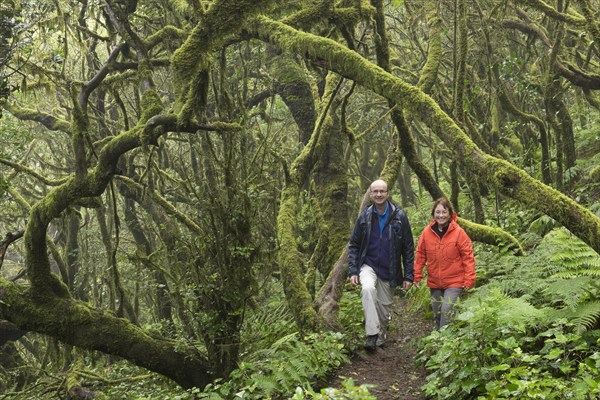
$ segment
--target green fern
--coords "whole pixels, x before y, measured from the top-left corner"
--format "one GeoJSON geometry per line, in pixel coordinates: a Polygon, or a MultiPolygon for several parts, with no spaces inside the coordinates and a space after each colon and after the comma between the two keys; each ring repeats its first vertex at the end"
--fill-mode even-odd
{"type": "Polygon", "coordinates": [[[576,329],[580,332],[590,329],[597,325],[600,318],[600,300],[596,300],[580,305],[574,312],[574,317],[570,320],[576,327],[576,329]]]}
{"type": "Polygon", "coordinates": [[[593,300],[573,307],[569,307],[558,310],[555,311],[553,315],[556,319],[566,319],[573,325],[576,332],[581,333],[593,328],[596,327],[600,318],[600,300],[593,300]]]}
{"type": "Polygon", "coordinates": [[[307,365],[305,360],[296,359],[292,358],[278,364],[278,367],[274,376],[282,387],[292,387],[295,385],[305,384],[309,382],[307,374],[307,365]]]}
{"type": "Polygon", "coordinates": [[[277,391],[280,387],[278,380],[276,375],[269,374],[267,375],[261,372],[258,372],[251,375],[250,382],[253,382],[249,388],[244,388],[244,390],[255,391],[258,387],[260,391],[265,397],[270,396],[277,391]]]}
{"type": "Polygon", "coordinates": [[[589,276],[573,276],[573,277],[562,279],[558,279],[548,284],[544,291],[546,298],[555,305],[561,307],[574,307],[581,302],[588,300],[590,298],[590,294],[597,285],[596,280],[589,276]]]}
{"type": "Polygon", "coordinates": [[[528,277],[526,280],[521,277],[512,277],[499,280],[494,282],[493,287],[497,287],[504,293],[513,297],[521,297],[525,296],[538,301],[544,290],[549,283],[539,276],[537,277],[528,277]]]}
{"type": "Polygon", "coordinates": [[[242,330],[242,336],[243,352],[247,354],[253,354],[259,349],[269,348],[278,338],[285,337],[290,334],[295,330],[295,324],[291,312],[284,301],[277,303],[267,304],[251,313],[246,317],[242,330]]]}
{"type": "Polygon", "coordinates": [[[600,278],[600,269],[584,269],[577,271],[569,271],[561,272],[557,273],[552,276],[553,278],[566,279],[572,279],[578,276],[585,276],[595,278],[600,278]]]}
{"type": "Polygon", "coordinates": [[[553,232],[552,244],[555,246],[551,260],[566,271],[576,275],[581,272],[584,273],[589,270],[600,271],[600,258],[596,252],[586,244],[579,239],[569,235],[565,230],[557,230],[553,232]]]}
{"type": "MultiPolygon", "coordinates": [[[[503,257],[497,260],[495,268],[503,272],[491,277],[485,291],[498,289],[506,295],[523,300],[540,309],[548,309],[542,316],[541,325],[547,325],[560,319],[565,319],[574,323],[579,331],[588,329],[595,325],[600,318],[595,305],[600,298],[600,286],[597,279],[600,275],[600,259],[597,253],[580,240],[562,228],[553,230],[547,234],[533,253],[526,257],[503,257]],[[556,310],[550,311],[550,306],[556,310]]],[[[502,306],[522,311],[519,304],[511,304],[507,299],[496,299],[502,306]]]]}
{"type": "Polygon", "coordinates": [[[492,315],[496,322],[498,327],[507,326],[523,332],[528,328],[536,327],[547,318],[547,308],[537,308],[529,302],[526,296],[515,298],[504,293],[497,287],[481,289],[473,296],[467,300],[461,308],[469,311],[458,316],[459,320],[469,321],[475,318],[487,318],[492,315]]]}

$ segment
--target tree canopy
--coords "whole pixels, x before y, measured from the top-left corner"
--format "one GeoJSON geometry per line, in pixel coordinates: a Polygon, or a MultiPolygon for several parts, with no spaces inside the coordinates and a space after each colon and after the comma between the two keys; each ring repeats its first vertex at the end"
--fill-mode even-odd
{"type": "Polygon", "coordinates": [[[0,327],[16,338],[33,331],[77,347],[117,356],[170,378],[183,387],[202,387],[236,369],[243,348],[241,337],[246,315],[269,302],[265,290],[272,279],[281,282],[298,330],[305,333],[339,326],[337,311],[346,276],[345,244],[368,183],[380,176],[388,181],[398,202],[428,209],[421,199],[448,196],[460,213],[461,223],[473,240],[521,255],[528,249],[527,232],[501,223],[504,210],[521,210],[525,226],[545,218],[565,228],[600,254],[599,145],[597,138],[600,85],[598,3],[590,0],[548,3],[538,0],[488,1],[385,1],[104,0],[8,0],[0,5],[0,182],[4,214],[0,219],[9,255],[0,272],[0,327]],[[496,215],[485,214],[489,204],[495,204],[496,215]]]}

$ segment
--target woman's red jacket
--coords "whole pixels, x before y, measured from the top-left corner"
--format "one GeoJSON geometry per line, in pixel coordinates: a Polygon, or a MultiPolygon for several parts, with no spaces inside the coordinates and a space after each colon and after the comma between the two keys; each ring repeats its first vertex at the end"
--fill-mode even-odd
{"type": "Polygon", "coordinates": [[[475,283],[476,275],[472,241],[456,221],[456,217],[454,214],[447,231],[441,239],[433,230],[436,226],[436,222],[432,221],[423,231],[418,241],[414,270],[414,283],[422,281],[424,266],[427,270],[427,285],[431,288],[472,288],[475,283]]]}

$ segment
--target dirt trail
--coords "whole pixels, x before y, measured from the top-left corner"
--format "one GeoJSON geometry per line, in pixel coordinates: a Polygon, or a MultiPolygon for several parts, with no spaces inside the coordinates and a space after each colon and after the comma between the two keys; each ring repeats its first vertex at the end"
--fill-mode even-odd
{"type": "Polygon", "coordinates": [[[328,386],[340,388],[342,380],[352,377],[356,385],[367,384],[377,385],[369,391],[379,400],[421,400],[426,398],[420,388],[425,382],[426,373],[424,369],[416,367],[414,361],[416,354],[418,340],[431,332],[433,321],[424,320],[420,314],[411,314],[406,311],[407,298],[395,296],[392,311],[392,324],[393,329],[389,331],[386,344],[383,348],[379,348],[372,354],[361,350],[352,360],[351,364],[346,365],[337,372],[335,378],[331,380],[328,386]]]}

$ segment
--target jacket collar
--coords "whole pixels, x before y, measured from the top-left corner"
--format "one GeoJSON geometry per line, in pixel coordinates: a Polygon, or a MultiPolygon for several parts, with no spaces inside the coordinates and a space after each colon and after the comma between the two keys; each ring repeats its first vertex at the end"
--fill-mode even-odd
{"type": "MultiPolygon", "coordinates": [[[[390,216],[392,216],[396,213],[399,208],[392,202],[388,200],[387,201],[389,208],[390,206],[389,210],[390,216]]],[[[367,208],[368,213],[372,214],[376,212],[375,206],[376,205],[372,204],[367,208]]]]}

